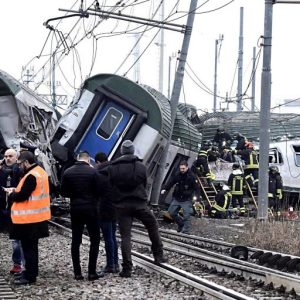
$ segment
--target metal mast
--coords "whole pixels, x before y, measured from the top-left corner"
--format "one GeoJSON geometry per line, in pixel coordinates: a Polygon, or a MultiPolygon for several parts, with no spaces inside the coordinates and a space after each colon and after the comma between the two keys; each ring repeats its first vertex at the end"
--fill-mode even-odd
{"type": "Polygon", "coordinates": [[[216,112],[217,104],[217,74],[218,56],[218,44],[222,44],[221,43],[223,40],[223,35],[220,35],[218,39],[215,40],[215,63],[214,80],[214,86],[213,103],[213,112],[216,112]]]}
{"type": "Polygon", "coordinates": [[[251,104],[251,111],[254,112],[255,110],[255,93],[256,75],[256,47],[253,47],[253,59],[252,74],[251,85],[252,89],[251,104]]]}
{"type": "Polygon", "coordinates": [[[269,159],[270,125],[270,114],[271,92],[271,56],[272,34],[273,0],[265,0],[264,32],[263,51],[263,63],[261,79],[261,94],[260,115],[259,156],[259,176],[258,199],[258,219],[268,219],[268,197],[269,175],[268,173],[269,159]]]}
{"type": "Polygon", "coordinates": [[[135,34],[135,41],[136,45],[134,49],[133,58],[134,56],[134,61],[136,62],[134,66],[134,81],[136,82],[140,82],[140,62],[139,58],[140,54],[140,49],[139,44],[140,46],[139,39],[139,34],[135,34]]]}
{"type": "MultiPolygon", "coordinates": [[[[161,29],[160,32],[160,40],[159,45],[160,49],[159,63],[159,92],[163,93],[164,72],[164,29],[161,29]]],[[[161,5],[160,12],[160,17],[161,21],[164,21],[164,2],[165,4],[164,0],[161,5]]]]}
{"type": "Polygon", "coordinates": [[[240,26],[239,45],[238,65],[238,78],[237,97],[237,111],[242,111],[242,92],[243,72],[243,7],[241,7],[240,10],[240,26]]]}
{"type": "Polygon", "coordinates": [[[165,148],[163,152],[162,157],[153,185],[151,197],[151,201],[150,201],[152,205],[158,205],[158,202],[162,183],[166,165],[169,147],[171,143],[171,139],[176,116],[176,112],[179,100],[182,85],[184,74],[186,60],[194,21],[195,13],[197,6],[198,0],[191,0],[187,22],[186,30],[184,36],[183,42],[178,61],[178,64],[173,85],[173,88],[170,102],[171,108],[171,123],[170,134],[165,148]]]}

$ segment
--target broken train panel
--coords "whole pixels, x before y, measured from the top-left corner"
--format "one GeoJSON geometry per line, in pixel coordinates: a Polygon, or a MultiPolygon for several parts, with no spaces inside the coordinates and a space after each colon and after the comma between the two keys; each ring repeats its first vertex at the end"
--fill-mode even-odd
{"type": "Polygon", "coordinates": [[[57,115],[53,108],[40,97],[28,88],[11,76],[5,72],[0,70],[0,153],[2,153],[8,148],[13,148],[17,150],[23,147],[29,147],[33,149],[37,149],[38,159],[43,165],[47,172],[52,178],[53,182],[56,182],[55,173],[52,169],[52,162],[48,159],[51,158],[50,142],[50,138],[54,131],[57,120],[57,115]]]}

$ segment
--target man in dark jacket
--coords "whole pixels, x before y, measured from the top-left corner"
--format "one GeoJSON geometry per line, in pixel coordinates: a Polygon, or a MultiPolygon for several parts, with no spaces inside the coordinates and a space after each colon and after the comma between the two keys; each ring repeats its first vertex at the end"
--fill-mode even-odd
{"type": "Polygon", "coordinates": [[[7,188],[9,199],[12,202],[11,211],[12,226],[10,236],[11,239],[21,240],[21,243],[25,260],[25,270],[15,283],[19,285],[34,283],[38,275],[38,261],[39,257],[38,250],[38,242],[40,238],[48,237],[49,236],[47,220],[51,219],[50,206],[49,183],[48,176],[44,169],[37,165],[33,153],[24,150],[19,156],[18,161],[20,168],[24,170],[24,175],[20,181],[16,188],[7,188]]]}
{"type": "Polygon", "coordinates": [[[234,140],[238,141],[237,142],[236,148],[234,149],[238,150],[242,150],[246,149],[246,144],[245,146],[246,141],[246,137],[241,134],[242,133],[236,132],[235,132],[233,136],[234,136],[234,140]]]}
{"type": "Polygon", "coordinates": [[[213,140],[217,145],[219,149],[220,149],[225,146],[230,146],[232,142],[232,139],[229,133],[226,132],[224,128],[218,128],[213,140]]]}
{"type": "Polygon", "coordinates": [[[71,251],[75,278],[77,280],[82,280],[83,278],[81,271],[80,258],[80,245],[82,241],[82,236],[85,224],[86,225],[90,239],[90,246],[88,270],[88,280],[97,280],[100,276],[96,272],[96,265],[99,251],[100,235],[100,231],[98,223],[97,204],[102,185],[97,170],[90,165],[90,159],[89,154],[84,150],[83,152],[79,153],[75,165],[69,168],[63,173],[61,187],[61,195],[70,198],[71,211],[72,241],[71,251]]]}
{"type": "Polygon", "coordinates": [[[186,161],[181,161],[179,166],[180,172],[175,175],[169,183],[162,189],[161,194],[163,194],[167,191],[171,189],[176,184],[173,194],[173,199],[168,209],[170,215],[178,225],[178,232],[189,234],[190,233],[191,223],[190,216],[192,212],[192,206],[193,196],[195,193],[199,196],[199,187],[198,182],[194,174],[190,170],[186,161]],[[177,214],[182,207],[183,211],[183,219],[177,214]]]}
{"type": "Polygon", "coordinates": [[[110,164],[107,160],[107,155],[102,152],[98,152],[95,157],[95,161],[97,165],[96,169],[97,169],[101,180],[104,184],[105,188],[100,198],[99,207],[99,224],[104,238],[106,255],[106,266],[103,268],[102,273],[115,273],[119,272],[118,255],[118,246],[116,238],[116,213],[115,209],[113,205],[114,193],[108,177],[108,168],[110,164]]]}
{"type": "Polygon", "coordinates": [[[146,168],[139,158],[134,155],[134,144],[129,140],[125,140],[121,146],[121,157],[112,162],[109,168],[109,177],[115,194],[114,199],[114,204],[116,208],[117,216],[121,238],[122,264],[123,269],[120,273],[120,277],[131,277],[132,268],[131,249],[131,230],[133,218],[140,220],[144,225],[148,231],[149,237],[152,243],[152,250],[155,262],[160,263],[167,262],[163,255],[163,247],[158,230],[158,224],[153,214],[146,205],[148,197],[146,192],[147,178],[147,173],[146,168]]]}
{"type": "MultiPolygon", "coordinates": [[[[4,154],[4,158],[0,166],[0,186],[5,188],[16,187],[19,182],[21,178],[22,173],[17,163],[17,152],[13,149],[7,149],[4,154]]],[[[8,203],[8,194],[3,190],[5,189],[0,189],[0,231],[8,231],[9,227],[9,224],[11,224],[10,211],[10,203],[8,203]]],[[[13,251],[12,258],[13,263],[13,267],[10,271],[11,274],[22,272],[22,259],[24,264],[24,262],[20,240],[12,240],[13,251]]]]}

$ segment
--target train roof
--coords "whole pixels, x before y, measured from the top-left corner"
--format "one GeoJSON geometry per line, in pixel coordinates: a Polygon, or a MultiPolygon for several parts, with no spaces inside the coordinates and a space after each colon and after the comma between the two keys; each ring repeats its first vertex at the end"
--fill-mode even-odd
{"type": "Polygon", "coordinates": [[[0,96],[6,96],[10,95],[15,97],[18,101],[23,103],[26,105],[40,109],[53,114],[53,117],[56,118],[56,114],[52,106],[48,104],[45,100],[36,94],[34,92],[7,73],[1,70],[0,71],[0,96]]]}
{"type": "MultiPolygon", "coordinates": [[[[106,89],[130,103],[136,106],[147,114],[147,119],[146,123],[151,127],[159,131],[162,136],[168,138],[170,134],[171,120],[171,115],[170,102],[166,97],[156,90],[146,85],[138,84],[124,77],[112,74],[98,74],[88,79],[84,82],[83,89],[86,89],[94,93],[101,87],[106,89]]],[[[172,138],[172,142],[188,149],[197,149],[199,144],[201,141],[201,135],[196,128],[178,108],[172,138]]]]}
{"type": "MultiPolygon", "coordinates": [[[[193,123],[203,135],[203,139],[208,140],[212,140],[218,127],[221,126],[226,129],[228,133],[240,132],[248,138],[254,141],[259,141],[259,137],[260,121],[259,112],[218,112],[214,113],[209,113],[199,116],[194,119],[193,123]]],[[[300,137],[300,115],[296,114],[291,114],[271,113],[270,122],[270,128],[271,140],[279,140],[283,137],[291,138],[294,137],[300,137]]]]}

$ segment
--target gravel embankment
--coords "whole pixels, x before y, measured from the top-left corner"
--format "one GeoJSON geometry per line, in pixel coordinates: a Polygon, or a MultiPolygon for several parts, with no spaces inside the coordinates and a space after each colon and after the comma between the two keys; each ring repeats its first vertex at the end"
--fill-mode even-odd
{"type": "MultiPolygon", "coordinates": [[[[124,279],[115,274],[110,274],[101,279],[91,282],[86,280],[82,281],[77,281],[73,279],[72,266],[70,252],[70,239],[58,234],[53,229],[50,238],[40,240],[39,248],[40,252],[40,274],[36,284],[16,287],[13,283],[13,277],[9,273],[11,266],[11,244],[6,235],[0,233],[0,276],[3,276],[10,283],[13,290],[18,295],[20,299],[28,300],[37,299],[57,300],[68,299],[103,299],[107,300],[112,299],[184,299],[204,299],[199,292],[187,287],[172,279],[152,273],[149,273],[139,267],[135,267],[132,278],[124,279]]],[[[85,245],[81,247],[82,269],[84,274],[87,272],[88,249],[85,245]]],[[[104,265],[105,257],[102,249],[98,261],[99,270],[104,265]]]]}

